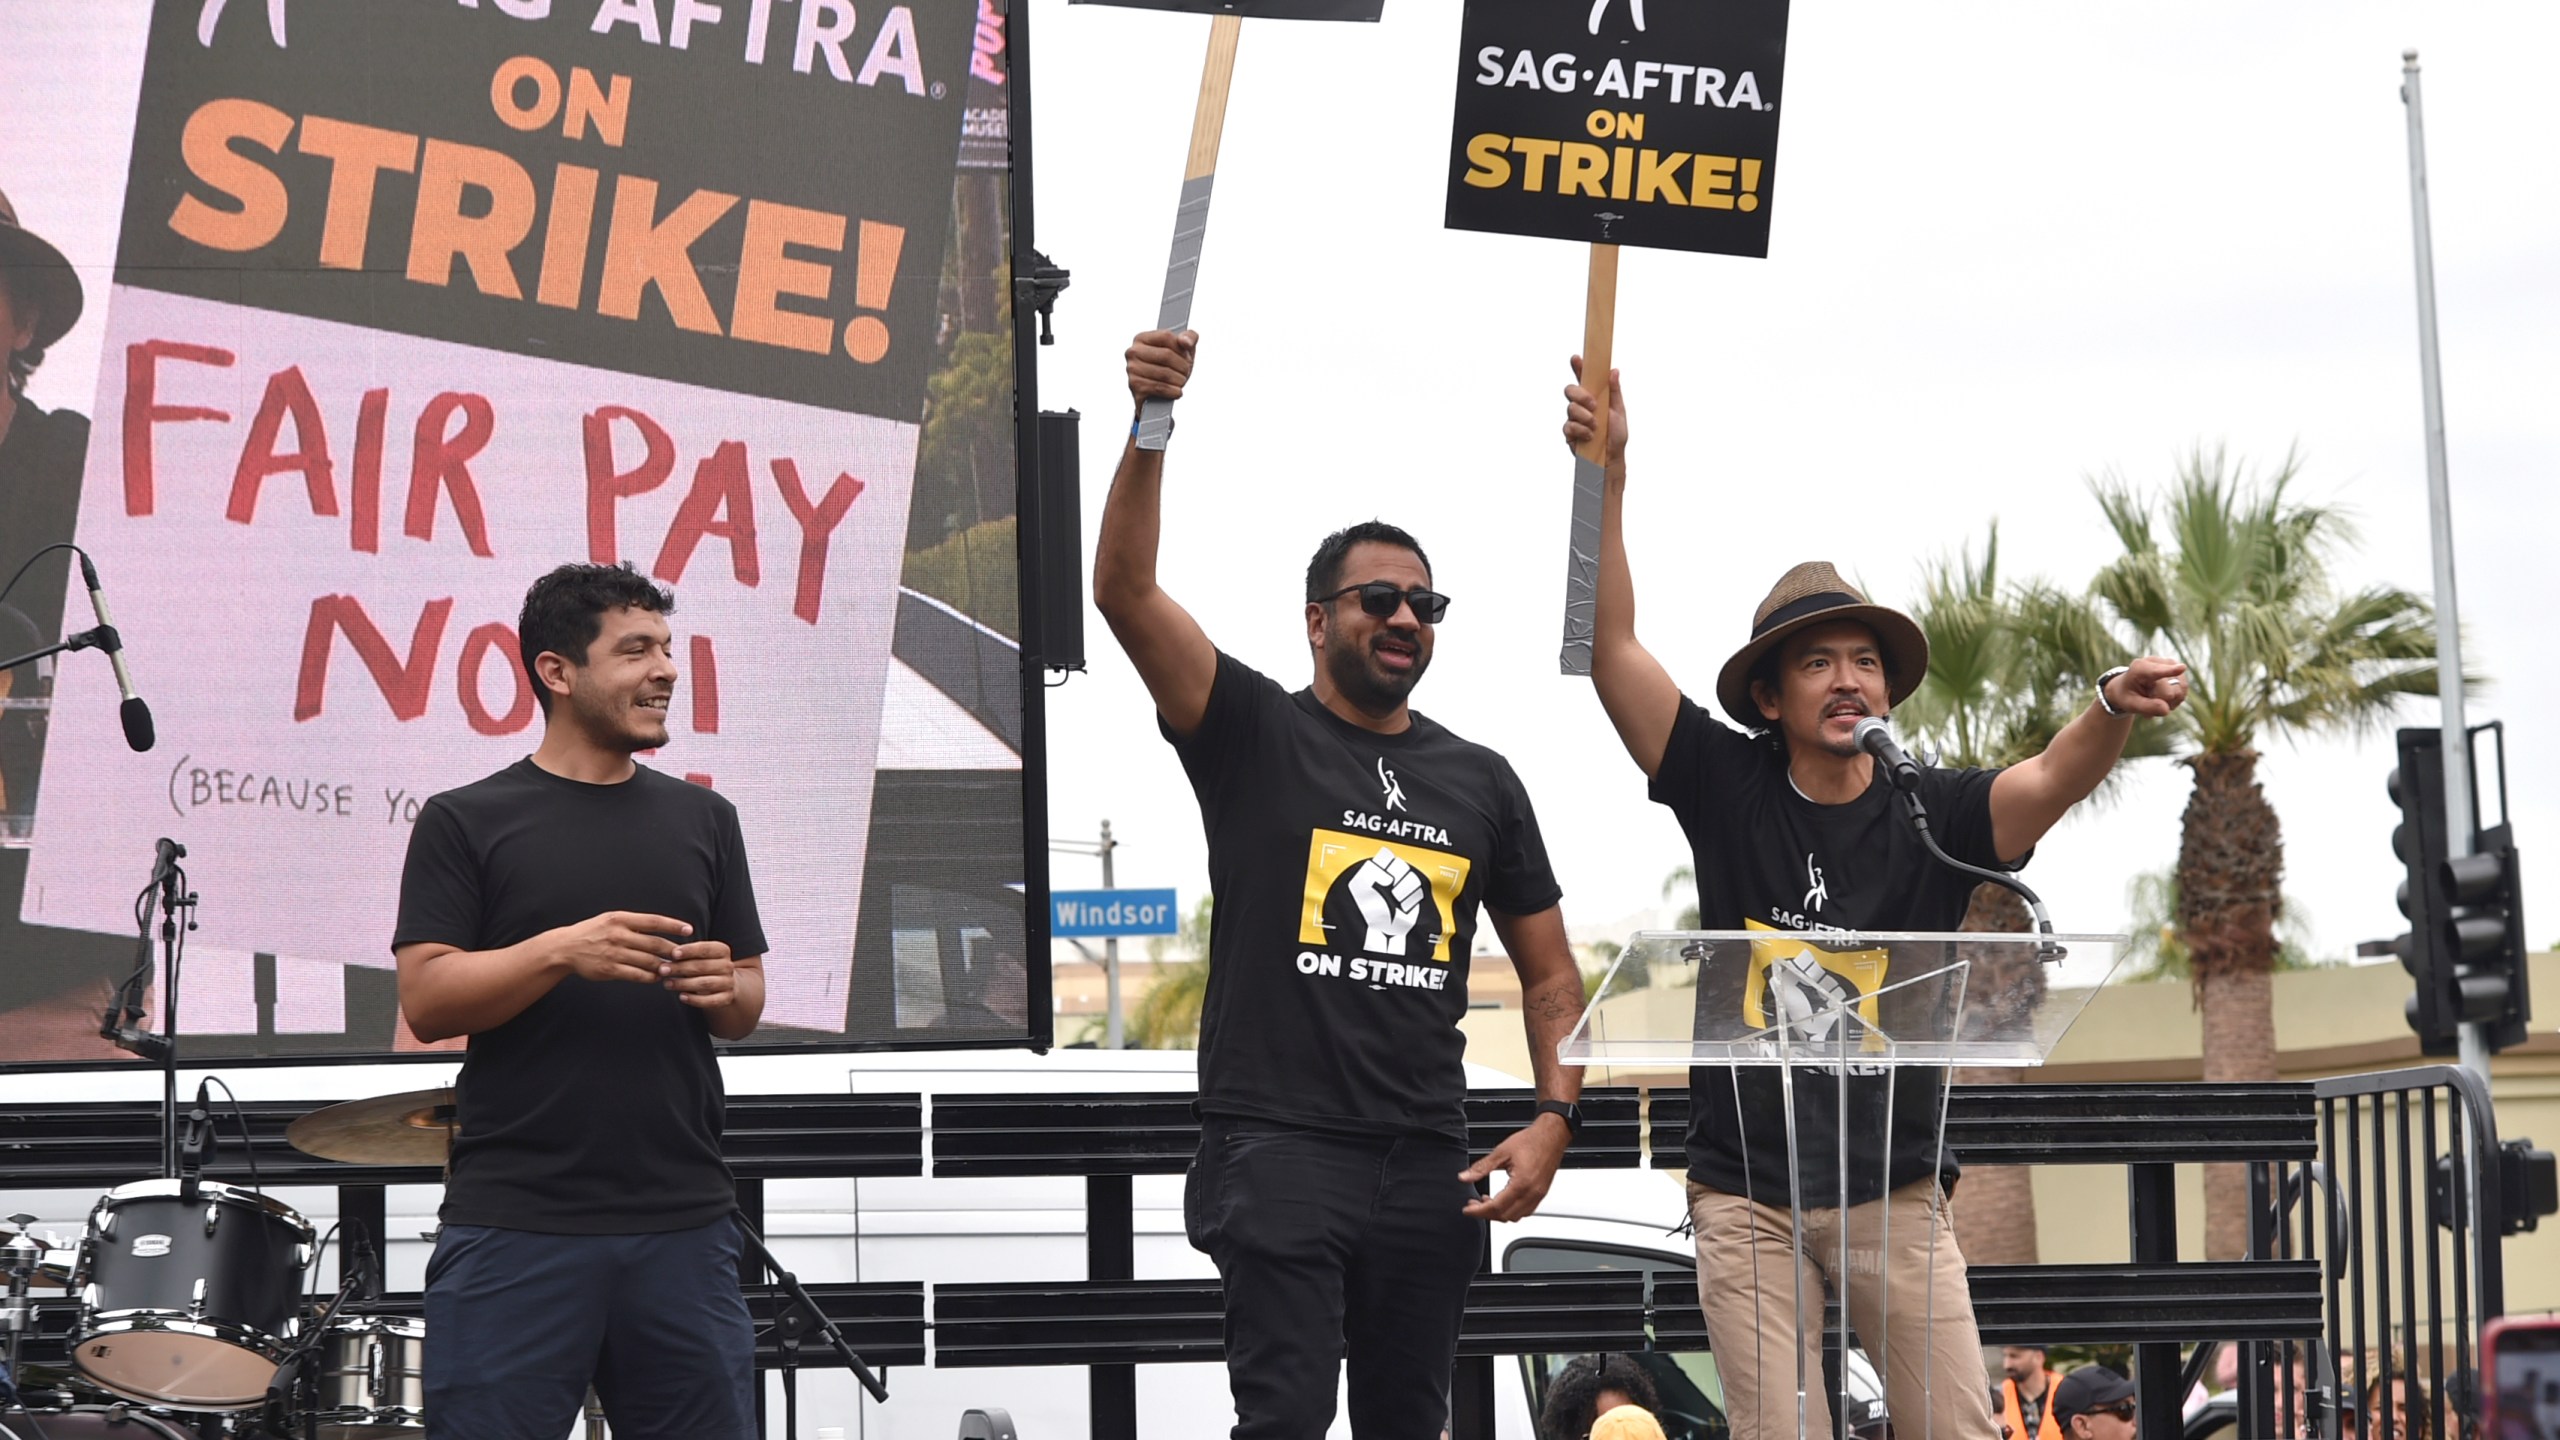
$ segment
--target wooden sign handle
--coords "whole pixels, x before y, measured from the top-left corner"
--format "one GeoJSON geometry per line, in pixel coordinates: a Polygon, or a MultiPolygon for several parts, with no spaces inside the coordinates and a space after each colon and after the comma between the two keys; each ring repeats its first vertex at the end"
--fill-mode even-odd
{"type": "Polygon", "coordinates": [[[1186,181],[1214,176],[1240,35],[1241,17],[1227,14],[1214,17],[1205,59],[1185,175],[1186,181]]]}
{"type": "Polygon", "coordinates": [[[1592,463],[1605,466],[1610,422],[1610,395],[1608,385],[1613,352],[1615,299],[1617,290],[1618,246],[1596,243],[1590,246],[1583,356],[1582,384],[1599,398],[1594,436],[1575,452],[1592,463]]]}
{"type": "MultiPolygon", "coordinates": [[[[1158,329],[1178,332],[1188,327],[1203,247],[1211,195],[1241,26],[1241,16],[1221,15],[1213,18],[1158,319],[1158,329]]],[[[1173,426],[1171,401],[1150,399],[1142,404],[1135,434],[1138,448],[1159,451],[1167,447],[1173,426]]]]}

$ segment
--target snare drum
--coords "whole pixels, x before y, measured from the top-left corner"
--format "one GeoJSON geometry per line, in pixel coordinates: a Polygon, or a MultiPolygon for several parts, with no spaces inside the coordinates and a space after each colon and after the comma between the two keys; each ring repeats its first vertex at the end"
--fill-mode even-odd
{"type": "Polygon", "coordinates": [[[322,1364],[317,1421],[322,1440],[400,1440],[423,1433],[423,1371],[424,1323],[419,1319],[381,1316],[342,1317],[325,1332],[320,1349],[322,1364]]]}
{"type": "Polygon", "coordinates": [[[296,1211],[256,1192],[204,1180],[192,1202],[183,1198],[181,1180],[159,1179],[120,1187],[100,1198],[81,1248],[80,1274],[82,1313],[72,1361],[90,1381],[117,1395],[188,1410],[238,1410],[262,1404],[278,1362],[298,1329],[302,1283],[312,1259],[313,1229],[296,1211]]]}

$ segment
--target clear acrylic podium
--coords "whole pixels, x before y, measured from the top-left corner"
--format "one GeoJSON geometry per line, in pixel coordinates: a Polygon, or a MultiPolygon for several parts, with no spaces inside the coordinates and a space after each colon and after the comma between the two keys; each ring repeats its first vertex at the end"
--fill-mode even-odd
{"type": "Polygon", "coordinates": [[[1953,1418],[1989,1390],[1980,1348],[1964,1327],[1938,1325],[1929,1276],[1942,1261],[1951,1268],[1941,1193],[1947,1066],[2038,1066],[2120,964],[2125,936],[1986,933],[1848,933],[1760,929],[1637,933],[1613,964],[1559,1053],[1564,1063],[1656,1071],[1696,1066],[1691,1114],[1728,1173],[1690,1176],[1730,1199],[1716,1198],[1699,1283],[1728,1411],[1737,1436],[1829,1438],[1832,1415],[1848,1415],[1853,1431],[1877,1434],[1871,1405],[1851,1393],[1882,1390],[1897,1440],[1978,1440],[1953,1418]],[[1824,1382],[1820,1343],[1831,1306],[1866,1354],[1843,1362],[1836,1384],[1824,1382]],[[1975,1398],[1961,1401],[1946,1386],[1970,1386],[1975,1398]]]}

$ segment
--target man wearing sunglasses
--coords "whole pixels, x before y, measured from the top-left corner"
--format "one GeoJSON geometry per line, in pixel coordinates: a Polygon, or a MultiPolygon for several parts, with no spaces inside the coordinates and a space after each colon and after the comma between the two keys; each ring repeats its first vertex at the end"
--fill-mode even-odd
{"type": "Polygon", "coordinates": [[[2136,1433],[2136,1388],[2128,1378],[2106,1366],[2093,1364],[2076,1368],[2056,1386],[2052,1402],[2053,1413],[2067,1440],[2132,1440],[2136,1433]]]}
{"type": "MultiPolygon", "coordinates": [[[[1491,1220],[1518,1220],[1535,1210],[1577,1125],[1578,1072],[1557,1064],[1557,1047],[1581,1015],[1582,991],[1557,904],[1559,894],[1528,797],[1506,760],[1407,708],[1447,609],[1419,542],[1395,526],[1363,521],[1327,536],[1308,567],[1303,612],[1313,683],[1293,693],[1216,647],[1155,577],[1165,455],[1135,447],[1133,427],[1104,511],[1094,568],[1094,599],[1147,687],[1201,805],[1216,903],[1199,1053],[1202,1144],[1185,1186],[1186,1232],[1221,1271],[1236,1436],[1309,1440],[1326,1432],[1346,1356],[1351,1427],[1362,1440],[1437,1440],[1446,1426],[1458,1324],[1491,1220]],[[1477,913],[1484,911],[1518,972],[1539,1101],[1530,1123],[1469,1164],[1461,1033],[1477,913]],[[1474,1187],[1498,1168],[1509,1182],[1489,1198],[1474,1187]]],[[[1192,373],[1196,335],[1142,333],[1126,353],[1133,400],[1179,399],[1192,373]]]]}

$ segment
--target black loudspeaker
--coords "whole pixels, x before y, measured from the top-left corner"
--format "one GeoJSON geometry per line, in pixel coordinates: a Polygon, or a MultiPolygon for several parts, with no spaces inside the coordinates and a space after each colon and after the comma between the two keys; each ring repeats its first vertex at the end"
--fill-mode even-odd
{"type": "Polygon", "coordinates": [[[1038,626],[1025,632],[1039,637],[1040,662],[1047,670],[1080,671],[1086,668],[1084,613],[1086,588],[1082,557],[1080,502],[1080,412],[1071,409],[1064,412],[1042,411],[1038,417],[1038,455],[1037,474],[1040,532],[1037,538],[1040,571],[1037,596],[1031,597],[1040,609],[1038,626]]]}

